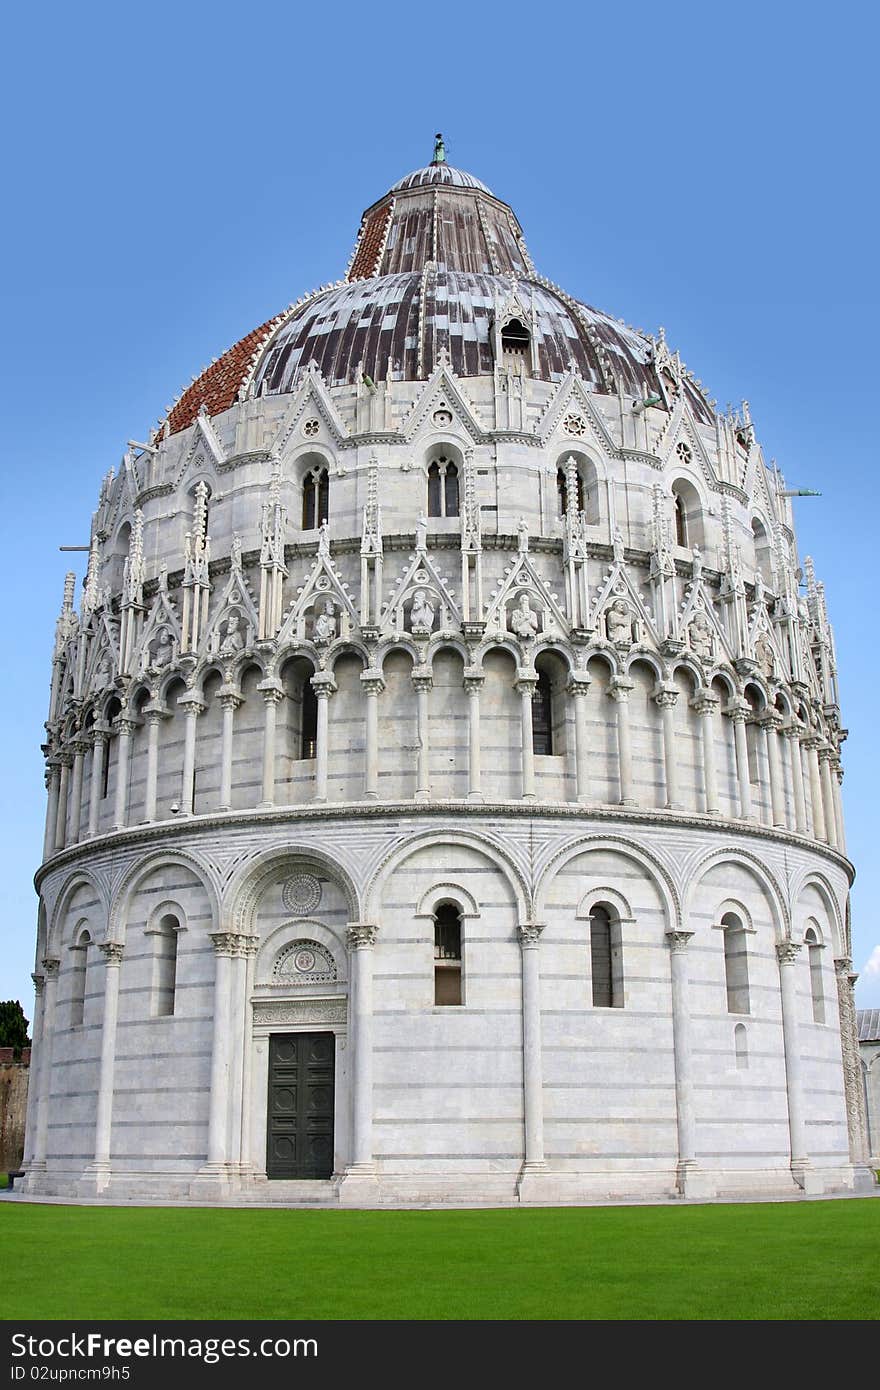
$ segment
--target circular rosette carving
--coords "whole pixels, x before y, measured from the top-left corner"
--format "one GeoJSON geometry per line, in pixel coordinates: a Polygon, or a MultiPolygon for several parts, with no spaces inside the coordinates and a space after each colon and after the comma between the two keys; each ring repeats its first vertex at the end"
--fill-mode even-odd
{"type": "Polygon", "coordinates": [[[329,951],[319,943],[309,940],[298,940],[285,947],[278,955],[272,973],[272,984],[288,986],[306,985],[336,981],[337,975],[335,963],[329,951]]]}
{"type": "Polygon", "coordinates": [[[320,904],[322,893],[321,883],[315,875],[307,873],[300,873],[292,876],[283,883],[281,893],[283,903],[287,910],[298,916],[304,916],[314,912],[320,904]]]}

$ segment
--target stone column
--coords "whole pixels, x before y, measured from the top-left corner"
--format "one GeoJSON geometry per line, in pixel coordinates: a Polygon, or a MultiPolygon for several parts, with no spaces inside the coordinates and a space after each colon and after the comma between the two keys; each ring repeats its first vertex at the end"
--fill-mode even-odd
{"type": "Polygon", "coordinates": [[[825,838],[832,847],[837,847],[837,830],[834,795],[832,787],[831,764],[834,758],[834,750],[829,746],[822,746],[818,752],[823,811],[825,827],[825,838]]]}
{"type": "Polygon", "coordinates": [[[90,838],[95,836],[98,832],[104,761],[109,730],[105,725],[95,725],[92,731],[92,751],[88,829],[87,833],[90,838]]]}
{"type": "Polygon", "coordinates": [[[577,801],[582,804],[589,802],[589,742],[587,716],[587,698],[591,681],[586,672],[572,672],[566,691],[574,700],[576,773],[576,793],[577,801]]]}
{"type": "Polygon", "coordinates": [[[688,944],[694,933],[690,931],[668,931],[666,937],[670,951],[673,1039],[678,1147],[677,1186],[682,1196],[689,1197],[709,1196],[713,1195],[703,1176],[699,1173],[696,1156],[695,1123],[693,1093],[689,975],[686,952],[688,944]]]}
{"type": "Polygon", "coordinates": [[[774,711],[766,711],[759,721],[765,737],[768,755],[771,804],[771,820],[774,827],[786,828],[785,802],[778,735],[782,722],[781,717],[774,711]]]}
{"type": "Polygon", "coordinates": [[[227,811],[231,809],[232,791],[232,764],[235,710],[243,703],[241,695],[225,683],[218,692],[222,715],[220,810],[227,811]]]}
{"type": "Polygon", "coordinates": [[[27,1102],[24,1155],[23,1162],[25,1168],[30,1170],[36,1145],[36,1132],[40,1079],[40,1071],[42,1048],[42,1027],[45,978],[43,974],[34,972],[32,978],[35,989],[34,1017],[32,1027],[32,1050],[27,1102]]]}
{"type": "Polygon", "coordinates": [[[744,699],[731,700],[724,710],[733,723],[735,756],[739,794],[740,813],[741,819],[752,819],[753,813],[746,727],[746,723],[750,708],[744,699]]]}
{"type": "Polygon", "coordinates": [[[532,704],[537,684],[537,677],[519,674],[516,683],[516,689],[520,692],[521,704],[522,785],[521,795],[524,800],[535,800],[535,773],[532,716],[532,704]]]}
{"type": "Polygon", "coordinates": [[[100,1193],[107,1189],[110,1179],[111,1133],[120,970],[123,954],[123,945],[113,941],[98,944],[105,961],[105,984],[101,1042],[101,1050],[96,1113],[94,1162],[84,1172],[83,1187],[100,1193]]]}
{"type": "Polygon", "coordinates": [[[69,789],[70,771],[72,764],[72,756],[67,750],[58,755],[58,763],[60,767],[60,777],[54,840],[54,848],[56,852],[62,850],[66,844],[66,831],[69,789]]]}
{"type": "Polygon", "coordinates": [[[262,693],[264,700],[264,726],[262,760],[262,785],[260,807],[266,809],[273,807],[275,803],[276,726],[277,722],[277,707],[284,695],[283,686],[274,678],[267,678],[258,684],[257,689],[262,693]]]}
{"type": "Polygon", "coordinates": [[[229,1091],[233,1043],[231,996],[233,959],[238,949],[239,938],[234,932],[223,931],[210,934],[215,953],[215,970],[210,1099],[207,1162],[199,1177],[214,1183],[226,1181],[229,1155],[228,1146],[229,1091]]]}
{"type": "Polygon", "coordinates": [[[134,720],[120,716],[118,727],[119,731],[117,741],[117,775],[115,796],[113,829],[121,829],[126,826],[130,769],[130,752],[132,735],[137,726],[134,720]]]}
{"type": "Polygon", "coordinates": [[[528,1185],[530,1178],[545,1171],[543,1128],[543,1088],[540,959],[540,939],[544,925],[533,923],[520,925],[519,931],[522,956],[523,1064],[525,1138],[524,1164],[516,1190],[521,1200],[529,1200],[528,1185]]]}
{"type": "Polygon", "coordinates": [[[821,1178],[812,1171],[808,1154],[803,1113],[802,1082],[802,1070],[799,1037],[796,965],[801,944],[787,940],[776,946],[779,969],[790,1144],[790,1163],[793,1180],[807,1193],[816,1193],[825,1190],[821,1178]]]}
{"type": "Polygon", "coordinates": [[[852,971],[852,961],[848,956],[834,959],[838,996],[843,1073],[846,1100],[850,1161],[856,1169],[855,1184],[858,1190],[870,1191],[873,1187],[873,1177],[868,1167],[869,1149],[864,1086],[858,1040],[858,1031],[853,991],[858,975],[852,971]]]}
{"type": "Polygon", "coordinates": [[[377,933],[376,925],[368,923],[351,923],[348,929],[350,960],[352,1039],[354,1055],[353,1064],[353,1117],[352,1160],[346,1170],[339,1192],[340,1203],[357,1202],[378,1192],[373,1150],[373,953],[377,933]]]}
{"type": "Polygon", "coordinates": [[[195,763],[197,726],[198,717],[206,707],[195,692],[182,695],[178,701],[178,707],[185,710],[185,736],[180,797],[180,816],[193,815],[194,803],[195,763]]]}
{"type": "Polygon", "coordinates": [[[809,774],[811,801],[812,835],[815,840],[827,840],[817,752],[820,745],[818,738],[809,735],[801,741],[807,753],[807,759],[809,774]]]}
{"type": "Polygon", "coordinates": [[[46,770],[47,796],[47,804],[44,840],[44,859],[50,858],[55,849],[60,783],[60,769],[57,759],[52,758],[48,761],[46,770]]]}
{"type": "Polygon", "coordinates": [[[240,1111],[240,1162],[242,1170],[248,1172],[252,1169],[251,1150],[253,1008],[251,1000],[254,988],[255,961],[260,939],[256,936],[242,936],[241,953],[244,960],[244,986],[242,1042],[240,1111]]]}
{"type": "Polygon", "coordinates": [[[157,803],[159,726],[163,718],[167,716],[167,711],[160,704],[151,702],[144,709],[148,725],[148,738],[146,780],[144,810],[144,822],[149,823],[156,821],[157,803]]]}
{"type": "Polygon", "coordinates": [[[230,969],[230,1030],[232,1035],[230,1053],[230,1074],[228,1092],[227,1135],[227,1160],[231,1169],[241,1169],[245,1154],[243,1141],[244,1129],[245,1059],[249,1057],[251,1033],[249,975],[259,938],[238,933],[235,938],[230,969]]]}
{"type": "Polygon", "coordinates": [[[73,763],[69,807],[69,820],[67,836],[68,843],[75,844],[79,841],[82,816],[82,797],[84,758],[89,746],[83,737],[79,737],[72,743],[73,763]]]}
{"type": "Polygon", "coordinates": [[[796,831],[800,834],[807,835],[807,820],[805,794],[800,747],[801,725],[794,721],[784,726],[783,733],[789,744],[791,768],[792,796],[794,806],[796,831]]]}
{"type": "Polygon", "coordinates": [[[478,667],[467,667],[464,671],[464,686],[468,700],[468,786],[467,799],[472,802],[482,802],[480,742],[481,733],[480,722],[480,697],[485,675],[478,667]]]}
{"type": "Polygon", "coordinates": [[[430,667],[422,665],[412,667],[412,683],[416,693],[417,705],[417,729],[418,751],[416,799],[424,801],[430,799],[430,772],[429,693],[433,685],[432,675],[430,667]]]}
{"type": "Polygon", "coordinates": [[[47,956],[42,962],[45,983],[41,1024],[41,1046],[39,1052],[39,1096],[37,1106],[36,1134],[31,1169],[44,1170],[46,1166],[48,1118],[52,1077],[52,1063],[58,978],[61,959],[47,956]]]}
{"type": "Polygon", "coordinates": [[[651,696],[661,712],[666,799],[665,803],[666,809],[674,809],[680,805],[673,711],[678,698],[679,691],[673,686],[659,685],[651,696]]]}
{"type": "Polygon", "coordinates": [[[316,778],[315,801],[326,802],[328,795],[329,712],[329,699],[338,687],[329,673],[319,672],[310,679],[317,697],[316,755],[316,778]]]}
{"type": "Polygon", "coordinates": [[[361,685],[365,695],[365,766],[364,795],[366,799],[375,800],[379,798],[378,704],[379,697],[386,687],[381,670],[369,668],[363,671],[360,677],[361,685]]]}
{"type": "Polygon", "coordinates": [[[846,853],[846,846],[845,825],[841,792],[844,773],[839,758],[832,762],[831,778],[837,830],[837,844],[842,853],[846,853]]]}
{"type": "Polygon", "coordinates": [[[708,689],[698,691],[689,703],[700,718],[703,760],[705,808],[706,813],[712,815],[720,814],[717,779],[714,737],[714,715],[719,705],[718,697],[708,689]]]}
{"type": "Polygon", "coordinates": [[[632,792],[632,760],[628,697],[630,692],[634,687],[634,682],[626,677],[614,676],[609,683],[607,695],[615,701],[617,710],[618,777],[619,787],[619,801],[621,805],[636,805],[632,792]]]}

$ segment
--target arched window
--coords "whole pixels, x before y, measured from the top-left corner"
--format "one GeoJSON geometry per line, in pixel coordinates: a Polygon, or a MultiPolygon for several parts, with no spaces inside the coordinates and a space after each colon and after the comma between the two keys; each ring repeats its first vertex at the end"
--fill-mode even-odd
{"type": "Polygon", "coordinates": [[[696,489],[687,479],[677,479],[672,485],[673,517],[673,531],[676,546],[690,549],[704,546],[703,517],[701,499],[696,489]]]}
{"type": "Polygon", "coordinates": [[[309,760],[316,758],[318,700],[310,679],[306,677],[302,689],[301,724],[299,755],[300,759],[309,760]]]}
{"type": "Polygon", "coordinates": [[[84,1010],[87,986],[90,947],[92,943],[90,933],[85,929],[71,950],[71,976],[70,1021],[72,1027],[81,1026],[84,1020],[84,1010]]]}
{"type": "Polygon", "coordinates": [[[741,920],[733,913],[724,914],[721,923],[723,930],[725,974],[728,1012],[749,1015],[750,1007],[747,944],[747,934],[741,920]]]}
{"type": "Polygon", "coordinates": [[[530,362],[530,335],[528,330],[519,319],[514,318],[504,325],[501,332],[502,365],[521,369],[527,369],[530,362]]]}
{"type": "Polygon", "coordinates": [[[459,513],[459,478],[457,466],[453,460],[441,454],[431,462],[428,468],[428,517],[457,517],[459,513]]]}
{"type": "Polygon", "coordinates": [[[154,934],[154,1016],[172,1016],[175,1012],[175,1002],[177,981],[178,934],[180,930],[180,923],[174,915],[168,914],[162,917],[154,934]]]}
{"type": "Polygon", "coordinates": [[[303,511],[302,530],[318,529],[329,517],[329,474],[326,466],[316,465],[303,477],[303,511]]]}
{"type": "Polygon", "coordinates": [[[749,1063],[747,1034],[745,1025],[740,1023],[735,1025],[734,1034],[736,1065],[737,1069],[742,1070],[748,1069],[749,1063]]]}
{"type": "Polygon", "coordinates": [[[462,936],[460,911],[455,904],[447,902],[438,905],[435,916],[434,943],[434,1005],[462,1005],[462,936]]]}
{"type": "Polygon", "coordinates": [[[590,943],[592,986],[592,1000],[594,1007],[623,1007],[623,966],[622,941],[619,918],[605,905],[597,904],[590,911],[590,943]]]}
{"type": "Polygon", "coordinates": [[[552,755],[554,751],[553,740],[553,714],[552,681],[550,674],[546,669],[539,669],[537,683],[532,702],[532,728],[533,750],[535,754],[552,755]]]}
{"type": "MultiPolygon", "coordinates": [[[[557,492],[559,516],[562,517],[566,515],[568,510],[568,497],[566,469],[560,465],[557,469],[557,492]]],[[[583,480],[580,470],[578,470],[576,483],[577,493],[577,507],[579,511],[584,512],[584,489],[583,480]]]]}
{"type": "Polygon", "coordinates": [[[825,1023],[825,1012],[824,993],[822,975],[822,947],[817,933],[813,928],[809,928],[805,933],[804,939],[808,949],[813,1022],[818,1023],[825,1023]]]}
{"type": "Polygon", "coordinates": [[[772,547],[765,527],[759,519],[755,518],[751,524],[755,550],[755,566],[766,584],[773,587],[774,583],[772,547]]]}

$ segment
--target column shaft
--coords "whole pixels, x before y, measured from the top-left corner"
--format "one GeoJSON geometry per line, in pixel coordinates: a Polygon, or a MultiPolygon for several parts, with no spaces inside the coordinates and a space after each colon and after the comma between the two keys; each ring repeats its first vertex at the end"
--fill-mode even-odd
{"type": "Polygon", "coordinates": [[[819,758],[823,813],[825,828],[825,838],[830,846],[837,847],[837,828],[831,774],[831,761],[832,753],[830,749],[823,749],[819,758]]]}
{"type": "Polygon", "coordinates": [[[736,764],[739,793],[741,819],[752,819],[753,812],[746,726],[746,713],[744,709],[733,709],[730,716],[733,720],[736,764]]]}
{"type": "Polygon", "coordinates": [[[587,712],[587,698],[589,690],[589,681],[583,677],[579,680],[572,680],[569,685],[569,690],[574,702],[576,777],[576,796],[579,803],[587,803],[589,799],[589,742],[587,712]]]}
{"type": "Polygon", "coordinates": [[[801,754],[799,730],[797,726],[790,726],[786,731],[789,746],[791,766],[792,796],[794,806],[796,827],[797,832],[801,834],[807,834],[807,822],[805,794],[801,754]]]}
{"type": "Polygon", "coordinates": [[[631,680],[615,676],[610,683],[608,693],[615,700],[617,713],[618,779],[620,804],[635,804],[633,796],[632,759],[628,696],[634,684],[631,680]]]}
{"type": "Polygon", "coordinates": [[[384,689],[384,682],[379,674],[368,676],[366,672],[360,676],[365,694],[365,767],[364,794],[367,799],[375,800],[379,797],[378,706],[379,693],[384,689]]]}
{"type": "Polygon", "coordinates": [[[431,687],[430,677],[413,677],[413,683],[416,691],[417,705],[417,728],[418,750],[416,795],[417,799],[428,800],[430,793],[429,693],[431,687]]]}
{"type": "Polygon", "coordinates": [[[39,1097],[37,1107],[36,1136],[33,1154],[33,1165],[45,1166],[47,1153],[48,1112],[49,1112],[53,1049],[58,978],[60,963],[58,959],[48,958],[42,962],[45,974],[44,997],[41,1028],[41,1044],[39,1056],[39,1097]]]}
{"type": "Polygon", "coordinates": [[[786,827],[785,804],[778,734],[778,719],[772,718],[766,721],[764,727],[768,752],[772,824],[776,827],[786,827]]]}
{"type": "Polygon", "coordinates": [[[797,999],[795,965],[801,947],[798,943],[788,941],[776,947],[779,965],[783,1034],[789,1125],[791,1165],[794,1170],[809,1164],[805,1135],[802,1093],[802,1071],[797,1013],[797,999]]]}
{"type": "Polygon", "coordinates": [[[89,838],[95,836],[98,832],[104,761],[106,749],[106,734],[102,732],[95,732],[94,737],[91,767],[89,808],[88,831],[89,838]]]}
{"type": "Polygon", "coordinates": [[[529,924],[520,928],[522,955],[523,1059],[525,1138],[525,1162],[528,1167],[542,1166],[544,1162],[543,1111],[543,1087],[539,944],[542,927],[535,924],[529,924]]]}
{"type": "Polygon", "coordinates": [[[376,934],[376,928],[368,924],[353,924],[348,931],[351,966],[353,1041],[354,1054],[353,1075],[354,1092],[352,1161],[354,1166],[363,1171],[371,1171],[373,1166],[373,1141],[372,1134],[373,1112],[373,946],[376,934]]]}
{"type": "Polygon", "coordinates": [[[690,1007],[689,1002],[689,975],[687,963],[686,948],[693,932],[667,932],[670,949],[674,1057],[680,1182],[682,1165],[694,1165],[696,1156],[693,1098],[690,1007]]]}
{"type": "Polygon", "coordinates": [[[75,745],[70,794],[69,819],[67,837],[68,843],[75,844],[79,841],[81,820],[82,804],[83,770],[84,765],[85,745],[79,743],[75,745]]]}
{"type": "Polygon", "coordinates": [[[479,802],[483,800],[481,784],[481,751],[480,747],[481,727],[481,718],[480,697],[483,678],[479,676],[469,677],[465,675],[465,686],[468,702],[468,801],[479,802]]]}
{"type": "Polygon", "coordinates": [[[678,773],[675,742],[674,709],[679,693],[675,688],[663,687],[656,691],[653,697],[655,702],[659,706],[661,714],[665,785],[665,805],[667,809],[673,809],[679,805],[678,773]]]}
{"type": "Polygon", "coordinates": [[[226,1164],[228,1156],[228,1104],[231,1051],[231,1002],[230,998],[232,963],[232,955],[235,937],[228,933],[214,933],[212,937],[215,949],[215,975],[210,1104],[207,1159],[209,1166],[226,1164]]]}
{"type": "Polygon", "coordinates": [[[60,782],[60,771],[58,765],[50,762],[48,772],[47,804],[44,840],[44,859],[49,857],[53,853],[55,848],[60,782]]]}
{"type": "Polygon", "coordinates": [[[125,828],[127,821],[128,789],[129,785],[131,736],[135,726],[130,720],[120,720],[117,742],[117,775],[114,808],[113,829],[125,828]]]}
{"type": "Polygon", "coordinates": [[[818,743],[814,738],[809,738],[803,742],[807,752],[811,798],[811,813],[813,837],[817,840],[826,840],[827,836],[825,822],[817,752],[818,743]]]}
{"type": "Polygon", "coordinates": [[[29,1168],[32,1164],[36,1141],[36,1131],[42,1047],[42,1033],[45,977],[35,972],[32,976],[35,989],[34,1017],[32,1027],[32,1048],[27,1103],[24,1153],[23,1157],[24,1167],[29,1168]]]}
{"type": "Polygon", "coordinates": [[[522,798],[530,800],[535,799],[535,773],[532,716],[532,706],[534,690],[534,681],[519,681],[519,687],[521,702],[522,783],[522,798]]]}
{"type": "Polygon", "coordinates": [[[185,704],[185,736],[180,801],[180,815],[185,816],[192,815],[194,807],[195,760],[196,746],[196,721],[203,706],[192,701],[185,704]]]}
{"type": "Polygon", "coordinates": [[[158,749],[159,727],[161,715],[154,711],[147,714],[148,722],[148,740],[146,782],[144,812],[144,818],[147,823],[156,821],[158,770],[158,749]]]}
{"type": "Polygon", "coordinates": [[[118,1003],[122,946],[116,943],[103,943],[100,948],[105,956],[105,982],[104,1005],[101,1039],[101,1052],[96,1117],[94,1161],[96,1165],[108,1165],[110,1158],[113,1095],[118,1003]]]}
{"type": "Polygon", "coordinates": [[[66,831],[70,769],[70,761],[66,757],[61,760],[61,767],[54,840],[54,847],[56,851],[63,849],[66,844],[66,831]]]}

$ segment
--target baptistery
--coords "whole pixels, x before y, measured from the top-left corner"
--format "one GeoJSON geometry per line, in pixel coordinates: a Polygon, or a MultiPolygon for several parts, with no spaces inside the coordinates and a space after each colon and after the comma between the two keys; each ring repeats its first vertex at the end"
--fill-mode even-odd
{"type": "Polygon", "coordinates": [[[38,872],[37,1008],[24,1183],[29,1193],[335,1204],[559,1202],[849,1190],[868,1179],[866,1136],[852,991],[837,675],[823,587],[796,551],[790,488],[764,459],[747,403],[722,414],[660,330],[652,337],[574,298],[536,270],[514,211],[478,179],[449,165],[438,137],[432,162],[399,181],[363,214],[347,273],[249,333],[202,372],[101,485],[82,594],[69,574],[55,638],[46,752],[48,800],[44,860],[38,872]]]}

